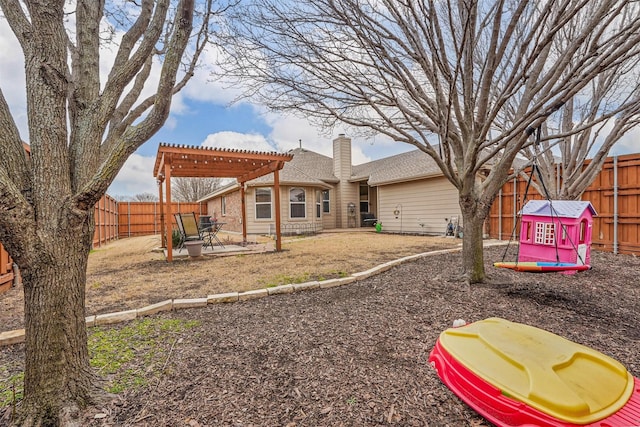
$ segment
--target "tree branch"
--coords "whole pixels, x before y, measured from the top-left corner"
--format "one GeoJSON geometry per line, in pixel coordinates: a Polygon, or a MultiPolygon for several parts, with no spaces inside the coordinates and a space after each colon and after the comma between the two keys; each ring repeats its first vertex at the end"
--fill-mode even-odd
{"type": "Polygon", "coordinates": [[[168,116],[174,87],[179,66],[191,34],[194,10],[194,0],[181,0],[178,5],[174,22],[174,31],[171,37],[165,56],[157,89],[157,94],[154,105],[147,117],[135,126],[129,126],[123,134],[113,145],[109,144],[110,148],[109,152],[104,153],[104,159],[94,177],[75,197],[75,202],[82,205],[95,203],[105,191],[126,160],[139,146],[150,138],[162,125],[168,116]]]}

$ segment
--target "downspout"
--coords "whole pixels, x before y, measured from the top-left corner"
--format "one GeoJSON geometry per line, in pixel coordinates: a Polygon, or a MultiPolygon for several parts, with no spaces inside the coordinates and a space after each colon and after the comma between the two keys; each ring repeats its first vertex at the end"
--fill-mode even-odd
{"type": "Polygon", "coordinates": [[[618,156],[614,154],[613,161],[613,172],[614,176],[613,189],[613,246],[613,253],[618,255],[618,166],[617,164],[618,156]]]}

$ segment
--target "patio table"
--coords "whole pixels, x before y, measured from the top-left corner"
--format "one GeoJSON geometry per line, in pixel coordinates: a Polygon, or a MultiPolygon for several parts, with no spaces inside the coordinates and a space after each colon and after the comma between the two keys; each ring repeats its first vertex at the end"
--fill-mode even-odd
{"type": "Polygon", "coordinates": [[[219,231],[221,230],[226,223],[222,222],[214,221],[216,222],[201,222],[201,228],[200,230],[202,234],[204,242],[203,247],[211,246],[211,249],[213,249],[214,241],[216,245],[218,245],[224,248],[223,244],[220,240],[218,236],[219,231]]]}

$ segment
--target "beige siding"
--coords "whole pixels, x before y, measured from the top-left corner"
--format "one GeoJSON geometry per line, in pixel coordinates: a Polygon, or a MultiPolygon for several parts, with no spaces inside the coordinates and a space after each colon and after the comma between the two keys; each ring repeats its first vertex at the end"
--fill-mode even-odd
{"type": "Polygon", "coordinates": [[[322,220],[324,229],[332,229],[337,227],[336,224],[337,211],[336,206],[337,206],[336,199],[336,190],[332,188],[329,192],[329,213],[322,213],[322,220]]]}
{"type": "Polygon", "coordinates": [[[343,181],[337,185],[335,209],[337,215],[336,224],[336,228],[350,228],[359,226],[359,190],[358,183],[351,183],[343,181]],[[355,206],[355,216],[349,218],[347,206],[352,202],[355,206]]]}
{"type": "MultiPolygon", "coordinates": [[[[316,218],[316,191],[319,189],[314,187],[294,186],[280,186],[280,207],[282,230],[284,233],[287,227],[291,227],[295,228],[297,224],[302,228],[309,224],[318,223],[322,223],[317,227],[324,228],[334,228],[325,226],[325,221],[332,227],[334,222],[331,214],[325,215],[320,219],[316,218]],[[290,215],[289,193],[292,188],[303,188],[305,192],[306,205],[305,208],[306,218],[291,218],[290,215]]],[[[275,231],[275,199],[274,188],[270,187],[272,191],[272,214],[270,219],[256,219],[255,214],[255,191],[256,187],[249,187],[246,192],[247,228],[247,234],[267,234],[275,231]]]]}
{"type": "Polygon", "coordinates": [[[359,204],[358,183],[349,183],[348,180],[351,176],[352,167],[351,164],[351,140],[343,135],[341,135],[333,141],[334,170],[334,174],[341,182],[336,185],[334,209],[336,216],[335,227],[340,228],[357,227],[359,223],[359,215],[358,208],[359,204]],[[348,203],[352,203],[356,206],[355,217],[349,218],[347,210],[348,203]]]}
{"type": "Polygon", "coordinates": [[[270,187],[272,192],[272,196],[271,219],[256,219],[255,208],[255,191],[257,187],[248,187],[245,192],[246,204],[246,208],[247,234],[268,234],[270,230],[270,225],[275,224],[275,209],[274,211],[275,197],[273,187],[270,187]]]}
{"type": "Polygon", "coordinates": [[[430,179],[387,185],[378,187],[378,205],[377,217],[382,223],[384,231],[410,233],[444,234],[448,222],[444,219],[453,216],[461,217],[457,190],[444,176],[430,179]],[[398,217],[393,213],[397,208],[399,212],[398,217]]]}

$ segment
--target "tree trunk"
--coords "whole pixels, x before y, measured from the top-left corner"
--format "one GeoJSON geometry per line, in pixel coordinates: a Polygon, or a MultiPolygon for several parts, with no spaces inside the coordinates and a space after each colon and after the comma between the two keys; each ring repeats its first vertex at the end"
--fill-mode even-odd
{"type": "Polygon", "coordinates": [[[482,203],[479,198],[472,193],[466,196],[460,195],[460,204],[463,220],[463,245],[462,254],[463,274],[466,281],[471,284],[484,281],[485,277],[483,250],[483,225],[489,211],[486,203],[482,203]]]}
{"type": "Polygon", "coordinates": [[[87,260],[94,228],[86,225],[94,222],[89,218],[81,227],[66,224],[42,240],[39,248],[33,248],[35,263],[22,268],[25,299],[26,348],[25,371],[25,397],[18,415],[19,423],[23,425],[71,425],[79,409],[95,401],[97,397],[103,394],[96,385],[97,378],[90,367],[87,344],[87,332],[85,320],[85,289],[87,260]]]}
{"type": "Polygon", "coordinates": [[[463,212],[463,248],[462,252],[463,258],[463,268],[465,280],[469,283],[475,283],[482,282],[485,277],[483,250],[483,230],[484,218],[480,218],[475,215],[463,212]]]}

